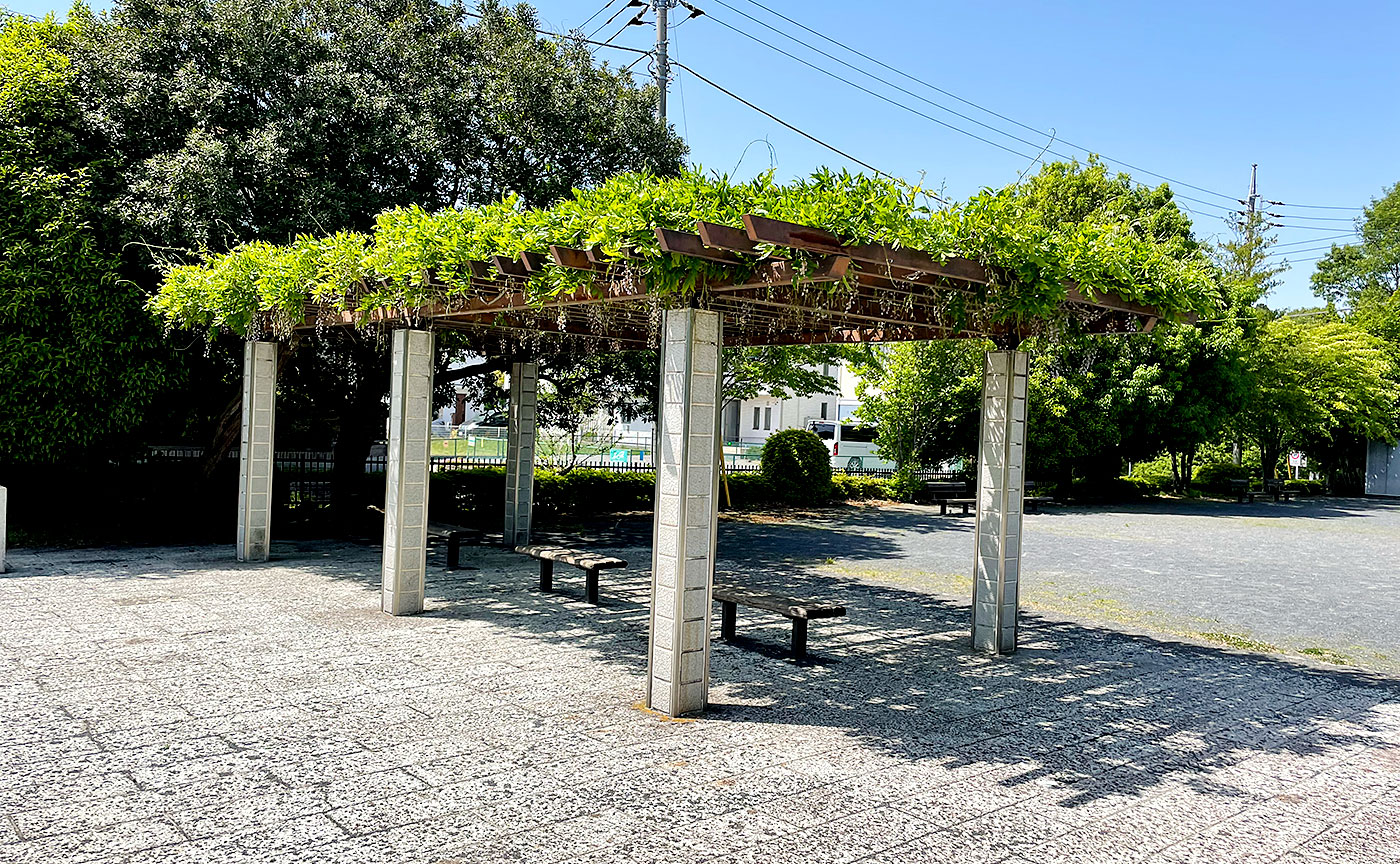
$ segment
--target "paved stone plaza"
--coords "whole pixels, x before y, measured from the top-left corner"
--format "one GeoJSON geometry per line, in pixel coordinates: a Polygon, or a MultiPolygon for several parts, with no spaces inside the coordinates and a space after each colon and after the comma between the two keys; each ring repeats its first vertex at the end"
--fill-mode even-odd
{"type": "MultiPolygon", "coordinates": [[[[496,550],[463,550],[471,569],[446,574],[434,552],[425,615],[395,619],[379,612],[379,552],[374,546],[276,543],[270,565],[236,565],[226,547],[14,552],[0,595],[0,862],[537,862],[844,861],[899,862],[1387,862],[1400,858],[1400,679],[1026,615],[1019,654],[998,660],[969,652],[966,599],[843,575],[840,564],[874,566],[879,544],[899,568],[914,565],[877,530],[851,530],[850,560],[810,538],[802,561],[763,560],[763,544],[779,527],[725,525],[721,531],[753,542],[721,544],[720,568],[758,583],[845,601],[849,618],[813,623],[810,661],[785,660],[786,621],[739,612],[745,647],[715,643],[713,709],[700,721],[667,722],[638,709],[645,682],[647,549],[636,525],[598,533],[588,547],[628,558],[634,567],[604,576],[601,608],[584,604],[577,570],[557,570],[554,595],[539,595],[533,562],[496,550]]],[[[1027,556],[1046,533],[1051,517],[1034,517],[1027,528],[1027,556]]]]}

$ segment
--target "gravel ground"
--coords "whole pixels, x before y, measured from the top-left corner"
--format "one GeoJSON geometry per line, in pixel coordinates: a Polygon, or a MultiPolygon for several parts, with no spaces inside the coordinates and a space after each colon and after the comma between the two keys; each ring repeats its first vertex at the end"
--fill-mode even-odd
{"type": "MultiPolygon", "coordinates": [[[[741,613],[739,644],[715,643],[710,711],[697,721],[669,722],[641,710],[649,576],[642,523],[606,524],[568,538],[633,562],[604,578],[601,607],[582,603],[581,579],[561,568],[553,595],[537,592],[534,562],[491,548],[463,550],[469,569],[445,574],[435,552],[426,614],[395,619],[378,612],[379,550],[363,545],[277,543],[272,563],[238,566],[227,547],[18,551],[0,585],[0,862],[460,864],[464,862],[878,862],[1382,864],[1400,859],[1400,679],[1155,637],[1033,612],[1023,615],[1021,651],[996,659],[968,651],[966,603],[928,588],[945,584],[919,567],[953,569],[968,543],[966,523],[913,509],[859,509],[802,529],[752,520],[724,525],[723,567],[732,577],[846,601],[851,615],[812,625],[812,659],[798,664],[784,657],[785,620],[741,613]],[[880,567],[880,579],[852,573],[880,567]]],[[[1035,518],[1027,551],[1048,561],[1049,525],[1101,525],[1062,537],[1065,564],[1094,557],[1088,544],[1148,543],[1114,539],[1119,521],[1179,519],[1102,513],[1035,518]]]]}
{"type": "MultiPolygon", "coordinates": [[[[1289,651],[1385,671],[1400,670],[1400,503],[1361,499],[1316,499],[1284,503],[1160,502],[1097,508],[1060,507],[1026,518],[1023,557],[1028,607],[1150,631],[1257,641],[1289,651]]],[[[727,522],[720,536],[720,556],[749,565],[787,561],[842,575],[887,581],[961,598],[971,565],[972,517],[939,517],[934,507],[848,507],[782,523],[727,522]]]]}

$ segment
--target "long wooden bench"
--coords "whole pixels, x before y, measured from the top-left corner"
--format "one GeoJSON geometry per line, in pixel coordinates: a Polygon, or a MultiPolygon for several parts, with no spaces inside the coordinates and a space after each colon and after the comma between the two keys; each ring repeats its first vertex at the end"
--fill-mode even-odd
{"type": "Polygon", "coordinates": [[[589,603],[598,604],[598,574],[600,570],[627,567],[627,562],[622,559],[556,546],[528,545],[516,547],[515,551],[540,560],[540,591],[552,592],[553,566],[556,562],[570,565],[583,570],[586,578],[586,598],[589,603]]]}
{"type": "Polygon", "coordinates": [[[742,605],[783,615],[792,621],[792,652],[795,657],[801,658],[807,656],[808,620],[846,616],[846,609],[843,605],[797,599],[751,588],[728,584],[715,583],[712,592],[713,599],[721,604],[721,636],[728,641],[736,637],[737,606],[742,605]]]}
{"type": "Polygon", "coordinates": [[[925,491],[929,493],[940,508],[940,515],[944,516],[948,515],[949,507],[960,507],[963,515],[967,515],[970,507],[976,505],[976,499],[972,494],[968,484],[959,482],[927,481],[925,485],[925,491]]]}
{"type": "Polygon", "coordinates": [[[1029,496],[1023,498],[1023,512],[1027,514],[1036,514],[1040,512],[1040,505],[1054,503],[1055,499],[1051,496],[1029,496]]]}

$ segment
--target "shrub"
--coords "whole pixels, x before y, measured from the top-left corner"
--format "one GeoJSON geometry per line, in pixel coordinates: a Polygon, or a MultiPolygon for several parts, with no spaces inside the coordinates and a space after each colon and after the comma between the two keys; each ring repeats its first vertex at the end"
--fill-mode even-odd
{"type": "Polygon", "coordinates": [[[780,503],[809,504],[823,502],[830,498],[832,475],[829,450],[814,432],[808,430],[786,429],[778,432],[768,438],[763,447],[761,458],[761,471],[780,503]]]}
{"type": "Polygon", "coordinates": [[[896,501],[911,502],[921,496],[925,488],[925,481],[921,478],[910,468],[906,466],[898,469],[889,483],[889,489],[896,501]]]}
{"type": "MultiPolygon", "coordinates": [[[[772,487],[761,473],[751,472],[736,472],[727,474],[727,480],[730,498],[733,507],[738,509],[767,506],[775,502],[775,494],[772,487]]],[[[721,503],[725,500],[723,487],[721,489],[721,503]]]]}
{"type": "Polygon", "coordinates": [[[1247,465],[1236,465],[1231,462],[1215,462],[1198,467],[1194,473],[1193,481],[1196,486],[1206,491],[1218,494],[1230,494],[1231,480],[1251,480],[1255,470],[1247,465]]]}
{"type": "Polygon", "coordinates": [[[1320,495],[1327,494],[1327,483],[1321,480],[1301,479],[1290,479],[1285,481],[1284,485],[1286,489],[1296,490],[1299,494],[1310,495],[1320,495]]]}
{"type": "Polygon", "coordinates": [[[832,480],[832,497],[836,500],[897,500],[892,480],[885,478],[855,475],[833,475],[832,480]]]}

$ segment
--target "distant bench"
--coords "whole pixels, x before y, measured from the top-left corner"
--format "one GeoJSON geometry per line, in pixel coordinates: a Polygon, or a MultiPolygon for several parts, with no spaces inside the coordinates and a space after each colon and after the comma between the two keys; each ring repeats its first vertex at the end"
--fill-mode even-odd
{"type": "MultiPolygon", "coordinates": [[[[452,570],[460,569],[460,552],[463,540],[469,538],[480,539],[481,535],[480,531],[443,523],[429,522],[426,528],[426,533],[429,540],[436,540],[447,541],[447,569],[452,570]]],[[[386,513],[382,508],[374,505],[369,505],[368,509],[378,513],[382,516],[386,513]]]]}
{"type": "MultiPolygon", "coordinates": [[[[925,490],[929,492],[940,508],[940,515],[947,516],[950,507],[960,507],[963,515],[967,515],[971,507],[976,505],[977,501],[968,484],[964,483],[930,481],[925,483],[925,490]]],[[[1028,514],[1036,514],[1040,512],[1041,505],[1053,503],[1055,499],[1051,496],[1037,496],[1029,494],[1022,498],[1024,512],[1028,514]]],[[[1026,493],[1033,492],[1037,486],[1034,482],[1026,483],[1026,493]]]]}
{"type": "Polygon", "coordinates": [[[846,616],[846,607],[836,604],[802,600],[755,589],[715,582],[712,591],[713,600],[721,604],[721,634],[724,639],[733,640],[736,635],[737,606],[741,605],[779,614],[790,619],[792,623],[792,654],[799,659],[805,657],[807,652],[808,620],[846,616]]]}
{"type": "Polygon", "coordinates": [[[970,507],[976,504],[976,498],[972,497],[972,493],[968,483],[956,482],[927,481],[925,485],[925,489],[940,507],[940,515],[946,516],[950,506],[961,507],[962,515],[967,515],[970,507]]]}
{"type": "Polygon", "coordinates": [[[556,562],[570,565],[582,569],[586,578],[586,601],[595,605],[599,604],[598,589],[600,570],[627,567],[627,562],[622,559],[557,546],[527,545],[516,547],[515,551],[540,560],[540,591],[552,592],[553,566],[556,562]]]}
{"type": "Polygon", "coordinates": [[[1290,500],[1297,496],[1297,489],[1287,489],[1282,480],[1274,478],[1263,480],[1263,488],[1259,490],[1250,490],[1249,481],[1241,479],[1233,479],[1229,481],[1229,486],[1232,496],[1237,497],[1239,503],[1253,503],[1257,497],[1265,496],[1270,497],[1276,502],[1290,500]]]}

